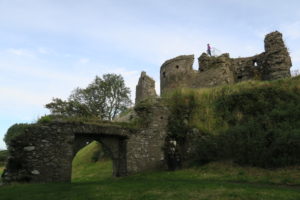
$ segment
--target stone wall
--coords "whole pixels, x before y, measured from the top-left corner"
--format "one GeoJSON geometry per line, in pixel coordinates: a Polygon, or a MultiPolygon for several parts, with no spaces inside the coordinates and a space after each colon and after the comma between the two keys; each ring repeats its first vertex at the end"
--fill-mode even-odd
{"type": "Polygon", "coordinates": [[[224,54],[218,57],[209,57],[205,53],[200,56],[199,61],[200,66],[198,72],[192,68],[194,60],[194,56],[192,55],[179,56],[175,58],[169,60],[164,63],[161,67],[160,73],[161,89],[161,94],[173,89],[178,88],[191,88],[210,87],[223,84],[228,84],[234,82],[234,74],[231,68],[231,60],[228,54],[224,54]]]}
{"type": "Polygon", "coordinates": [[[150,103],[146,102],[137,105],[135,109],[143,124],[143,127],[135,134],[131,135],[131,136],[127,143],[127,168],[129,174],[135,173],[140,171],[155,170],[159,169],[166,168],[165,164],[163,147],[167,133],[168,113],[169,113],[167,107],[163,104],[161,99],[152,99],[150,103]]]}
{"type": "Polygon", "coordinates": [[[70,181],[71,175],[71,164],[73,156],[72,145],[74,138],[75,137],[68,132],[61,134],[59,126],[53,124],[48,126],[40,125],[32,125],[30,128],[26,129],[24,134],[19,136],[12,141],[8,149],[9,151],[9,156],[5,170],[2,175],[2,180],[5,182],[63,182],[70,181]]]}

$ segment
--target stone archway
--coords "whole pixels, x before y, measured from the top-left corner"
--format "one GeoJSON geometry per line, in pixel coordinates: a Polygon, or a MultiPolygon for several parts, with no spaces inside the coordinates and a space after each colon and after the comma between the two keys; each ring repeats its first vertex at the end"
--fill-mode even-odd
{"type": "Polygon", "coordinates": [[[74,143],[73,148],[73,157],[75,156],[77,152],[85,146],[92,141],[96,141],[102,144],[102,147],[107,150],[108,153],[109,151],[109,155],[112,160],[113,164],[113,174],[111,175],[118,177],[127,175],[127,160],[126,156],[127,150],[127,139],[126,137],[110,135],[88,134],[75,133],[74,143]]]}
{"type": "Polygon", "coordinates": [[[114,125],[94,125],[81,123],[61,122],[54,122],[56,123],[38,124],[34,124],[25,131],[25,133],[19,136],[12,141],[9,151],[10,157],[7,162],[6,169],[2,176],[4,182],[71,182],[72,162],[74,156],[79,149],[86,145],[86,141],[96,140],[101,142],[105,148],[109,149],[113,163],[113,176],[123,176],[127,175],[126,143],[130,131],[131,130],[114,125]]]}

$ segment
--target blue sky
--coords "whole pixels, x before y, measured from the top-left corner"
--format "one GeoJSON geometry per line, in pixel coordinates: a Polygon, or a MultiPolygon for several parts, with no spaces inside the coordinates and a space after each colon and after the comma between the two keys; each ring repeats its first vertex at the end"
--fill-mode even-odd
{"type": "MultiPolygon", "coordinates": [[[[66,98],[74,88],[87,86],[96,75],[100,76],[106,73],[115,73],[122,74],[126,83],[131,89],[133,100],[136,86],[141,70],[145,71],[156,80],[157,91],[159,87],[159,70],[162,63],[166,60],[182,54],[194,54],[197,58],[205,49],[207,43],[223,52],[229,52],[231,57],[250,56],[262,52],[264,35],[275,30],[281,31],[292,58],[293,66],[292,70],[300,69],[300,1],[296,0],[200,0],[196,1],[192,0],[95,0],[0,0],[0,139],[4,136],[8,128],[15,123],[33,122],[39,117],[49,112],[43,107],[54,97],[66,98]]],[[[0,140],[0,149],[5,148],[5,144],[0,140]]]]}

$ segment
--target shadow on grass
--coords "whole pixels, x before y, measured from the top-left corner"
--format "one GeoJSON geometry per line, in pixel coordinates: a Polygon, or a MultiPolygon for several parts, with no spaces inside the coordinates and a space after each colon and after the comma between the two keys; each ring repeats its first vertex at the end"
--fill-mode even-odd
{"type": "Polygon", "coordinates": [[[266,184],[256,184],[244,182],[243,183],[237,182],[199,179],[195,179],[187,177],[178,177],[175,173],[161,172],[157,173],[141,174],[128,177],[116,178],[108,178],[101,180],[69,183],[43,184],[17,184],[4,186],[0,188],[0,199],[13,200],[21,199],[24,200],[29,200],[41,199],[46,200],[51,199],[101,199],[170,199],[174,200],[179,199],[199,199],[196,197],[207,199],[255,199],[259,198],[270,199],[300,199],[299,188],[266,184]]]}

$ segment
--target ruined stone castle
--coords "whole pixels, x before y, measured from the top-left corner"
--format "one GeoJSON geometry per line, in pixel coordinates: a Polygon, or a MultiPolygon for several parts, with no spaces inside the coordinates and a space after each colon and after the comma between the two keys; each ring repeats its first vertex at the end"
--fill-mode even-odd
{"type": "MultiPolygon", "coordinates": [[[[105,124],[92,124],[81,122],[67,122],[59,121],[48,123],[34,124],[25,130],[24,134],[18,136],[11,142],[7,164],[2,176],[3,182],[66,182],[71,181],[72,161],[77,152],[88,143],[94,140],[99,141],[110,153],[113,163],[113,176],[124,176],[143,171],[166,168],[165,154],[163,149],[167,135],[168,115],[169,111],[155,92],[155,81],[142,71],[136,90],[136,102],[135,111],[119,121],[130,121],[133,117],[143,124],[137,128],[130,128],[111,123],[105,124]],[[154,99],[150,107],[145,107],[142,102],[147,99],[154,99]]],[[[281,78],[290,77],[291,59],[282,38],[282,34],[276,31],[265,36],[265,52],[254,56],[245,58],[230,58],[228,53],[217,57],[209,56],[204,53],[198,58],[199,70],[193,70],[194,55],[179,56],[163,63],[160,70],[160,81],[161,95],[177,88],[202,88],[235,83],[248,80],[272,80],[281,78]]]]}
{"type": "MultiPolygon", "coordinates": [[[[271,80],[283,78],[291,76],[290,69],[292,65],[290,56],[282,38],[282,34],[276,31],[266,35],[264,42],[265,50],[264,52],[251,57],[241,58],[230,58],[227,53],[217,57],[209,56],[204,52],[198,59],[199,66],[198,70],[193,70],[194,55],[184,55],[165,61],[160,68],[160,88],[161,94],[176,88],[200,88],[211,87],[226,84],[231,84],[243,81],[252,80],[271,80]]],[[[155,96],[154,81],[143,72],[139,81],[137,88],[137,101],[148,97],[155,96]]]]}

